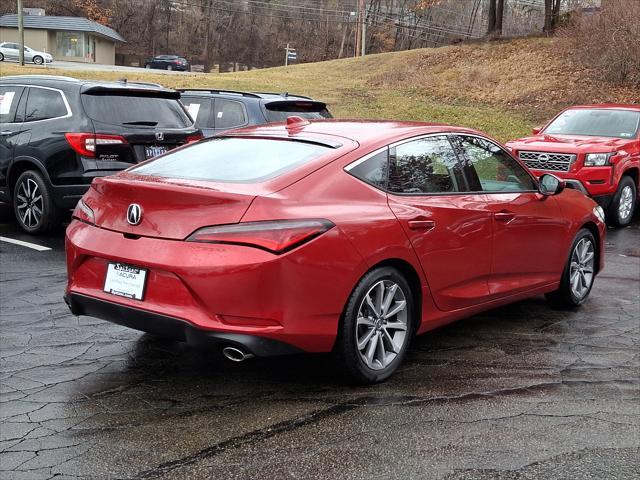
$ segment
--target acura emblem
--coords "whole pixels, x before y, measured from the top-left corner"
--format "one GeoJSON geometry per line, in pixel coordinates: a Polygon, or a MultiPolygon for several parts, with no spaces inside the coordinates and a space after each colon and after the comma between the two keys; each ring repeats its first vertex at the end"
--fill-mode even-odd
{"type": "Polygon", "coordinates": [[[156,140],[161,141],[165,140],[164,139],[164,133],[162,132],[156,132],[155,134],[156,140]]]}
{"type": "Polygon", "coordinates": [[[134,225],[138,225],[142,218],[142,209],[139,204],[132,203],[134,204],[130,204],[127,210],[127,220],[129,224],[134,225]]]}

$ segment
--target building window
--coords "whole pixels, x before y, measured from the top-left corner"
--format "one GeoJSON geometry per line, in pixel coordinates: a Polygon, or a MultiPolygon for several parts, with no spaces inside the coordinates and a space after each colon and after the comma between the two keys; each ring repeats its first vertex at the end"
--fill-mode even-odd
{"type": "Polygon", "coordinates": [[[82,33],[70,32],[56,32],[57,55],[60,57],[77,57],[84,58],[84,36],[82,33]]]}

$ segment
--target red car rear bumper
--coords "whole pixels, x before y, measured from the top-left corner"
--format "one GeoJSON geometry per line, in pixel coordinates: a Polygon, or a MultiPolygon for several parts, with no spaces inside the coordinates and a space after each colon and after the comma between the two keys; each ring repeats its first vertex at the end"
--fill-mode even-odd
{"type": "Polygon", "coordinates": [[[283,255],[275,255],[256,248],[234,245],[207,244],[142,237],[135,239],[125,238],[123,234],[99,228],[74,220],[67,229],[66,243],[69,280],[65,297],[75,314],[86,314],[141,330],[170,336],[193,343],[207,341],[239,343],[255,350],[257,340],[263,340],[263,351],[253,352],[262,355],[287,353],[283,350],[317,352],[331,351],[335,340],[340,316],[351,290],[366,267],[362,259],[344,238],[337,227],[308,243],[283,255]],[[142,301],[113,295],[103,290],[108,262],[120,262],[148,269],[145,293],[142,301]]]}

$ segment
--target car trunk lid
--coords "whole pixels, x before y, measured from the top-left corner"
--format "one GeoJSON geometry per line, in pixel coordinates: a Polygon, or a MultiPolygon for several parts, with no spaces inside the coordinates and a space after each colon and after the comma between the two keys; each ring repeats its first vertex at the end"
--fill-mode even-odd
{"type": "Polygon", "coordinates": [[[134,236],[143,236],[179,240],[185,238],[202,226],[236,223],[241,219],[256,195],[238,188],[235,192],[233,187],[224,189],[196,182],[182,182],[178,180],[147,176],[139,176],[126,174],[96,179],[83,200],[94,212],[96,226],[134,236]],[[132,225],[134,219],[128,218],[128,209],[133,203],[140,207],[139,223],[132,225]]]}

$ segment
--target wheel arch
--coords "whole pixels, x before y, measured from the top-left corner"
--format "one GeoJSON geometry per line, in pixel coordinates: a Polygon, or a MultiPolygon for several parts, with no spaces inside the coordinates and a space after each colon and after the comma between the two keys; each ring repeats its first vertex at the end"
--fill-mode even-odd
{"type": "Polygon", "coordinates": [[[637,188],[640,183],[640,169],[637,167],[633,166],[625,170],[622,174],[621,179],[625,176],[629,176],[634,179],[635,184],[638,191],[637,194],[640,192],[640,189],[637,188]]]}
{"type": "Polygon", "coordinates": [[[36,160],[31,158],[21,158],[16,160],[11,164],[7,173],[7,184],[11,197],[13,194],[15,185],[20,175],[26,171],[31,170],[35,170],[40,173],[48,184],[51,184],[49,176],[46,170],[42,164],[36,160]]]}
{"type": "Polygon", "coordinates": [[[587,229],[594,237],[596,241],[596,246],[595,250],[596,256],[594,264],[595,266],[595,274],[599,273],[600,269],[600,260],[602,252],[600,250],[601,241],[600,234],[599,230],[595,223],[591,222],[588,222],[582,225],[581,229],[587,229]]]}

